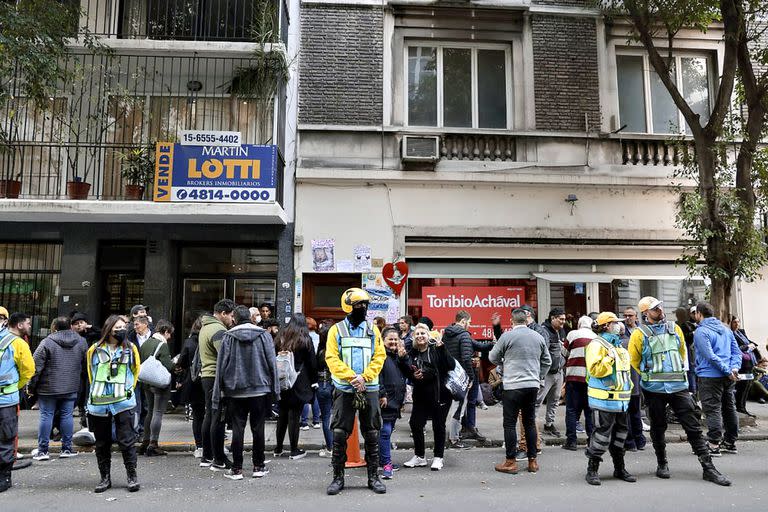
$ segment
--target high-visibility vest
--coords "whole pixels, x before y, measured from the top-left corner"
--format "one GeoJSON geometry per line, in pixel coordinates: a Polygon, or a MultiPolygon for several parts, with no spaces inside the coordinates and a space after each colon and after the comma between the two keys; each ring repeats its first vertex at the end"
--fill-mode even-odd
{"type": "Polygon", "coordinates": [[[94,352],[98,359],[97,368],[91,385],[90,402],[94,405],[110,405],[131,398],[134,389],[127,387],[129,370],[132,352],[130,348],[124,348],[119,359],[113,360],[108,350],[97,347],[94,352]]]}
{"type": "Polygon", "coordinates": [[[11,344],[18,336],[8,331],[0,340],[0,396],[5,395],[11,395],[18,392],[20,376],[14,357],[13,350],[9,348],[11,344]]]}
{"type": "MultiPolygon", "coordinates": [[[[372,328],[367,321],[362,324],[365,330],[365,337],[358,337],[351,335],[348,320],[344,319],[336,324],[339,336],[338,343],[338,348],[339,358],[350,368],[359,375],[363,373],[370,363],[375,352],[375,345],[376,335],[372,328]]],[[[355,391],[353,386],[348,382],[332,376],[332,380],[336,388],[342,391],[349,392],[355,391]]],[[[379,384],[378,375],[371,381],[366,383],[367,390],[373,391],[378,390],[379,384]]]]}
{"type": "Polygon", "coordinates": [[[618,347],[598,336],[590,343],[598,343],[614,360],[612,373],[604,377],[596,377],[587,373],[588,395],[588,401],[591,408],[609,412],[625,412],[628,408],[628,403],[631,397],[632,384],[630,370],[631,368],[629,354],[623,347],[618,347]]]}
{"type": "Polygon", "coordinates": [[[681,341],[675,333],[675,324],[667,321],[665,331],[657,335],[646,325],[640,325],[639,328],[645,337],[644,344],[648,343],[649,353],[643,351],[644,355],[641,365],[640,378],[646,382],[686,382],[687,378],[682,358],[679,351],[681,341]]]}

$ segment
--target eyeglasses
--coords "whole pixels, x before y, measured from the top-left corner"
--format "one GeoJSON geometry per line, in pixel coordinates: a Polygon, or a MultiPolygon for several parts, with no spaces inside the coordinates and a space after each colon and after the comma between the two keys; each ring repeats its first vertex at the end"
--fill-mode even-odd
{"type": "Polygon", "coordinates": [[[636,317],[636,314],[625,314],[625,318],[634,317],[636,317]]]}

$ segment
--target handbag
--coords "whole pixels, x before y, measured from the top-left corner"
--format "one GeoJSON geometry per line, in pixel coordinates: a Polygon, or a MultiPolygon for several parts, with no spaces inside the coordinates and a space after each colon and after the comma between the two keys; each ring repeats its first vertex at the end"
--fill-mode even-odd
{"type": "Polygon", "coordinates": [[[138,379],[141,383],[158,388],[164,389],[170,386],[171,380],[171,374],[160,361],[156,357],[159,350],[166,341],[162,341],[157,346],[153,354],[146,359],[141,365],[138,379]]]}
{"type": "Polygon", "coordinates": [[[458,362],[454,360],[454,368],[448,372],[445,384],[445,386],[455,400],[461,400],[465,398],[470,382],[469,378],[465,370],[458,362]]]}

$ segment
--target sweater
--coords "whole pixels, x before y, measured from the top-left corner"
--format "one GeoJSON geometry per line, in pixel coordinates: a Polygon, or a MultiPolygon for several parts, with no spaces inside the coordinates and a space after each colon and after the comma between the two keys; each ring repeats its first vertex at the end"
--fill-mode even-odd
{"type": "Polygon", "coordinates": [[[280,395],[279,381],[277,374],[276,356],[272,336],[265,330],[248,322],[234,327],[223,335],[221,345],[218,351],[217,362],[212,398],[212,408],[218,410],[220,397],[241,398],[269,395],[271,400],[280,395]]]}
{"type": "Polygon", "coordinates": [[[569,332],[563,344],[567,354],[567,360],[565,366],[565,381],[586,383],[586,367],[585,350],[587,346],[597,335],[590,329],[583,328],[569,332]]]}
{"type": "Polygon", "coordinates": [[[72,330],[64,330],[53,333],[44,339],[38,346],[33,355],[36,371],[30,385],[38,395],[60,395],[77,393],[86,374],[86,355],[88,348],[87,341],[72,330]]]}
{"type": "Polygon", "coordinates": [[[223,336],[226,331],[225,325],[215,317],[211,315],[204,315],[202,318],[202,326],[198,336],[199,340],[199,350],[201,363],[202,367],[201,372],[201,377],[206,378],[212,378],[216,376],[217,359],[219,347],[221,346],[223,336]]]}
{"type": "Polygon", "coordinates": [[[513,330],[504,333],[489,354],[489,360],[497,366],[503,364],[503,385],[505,391],[517,389],[538,388],[549,370],[551,362],[547,341],[538,333],[531,329],[521,326],[516,326],[513,330]]]}
{"type": "Polygon", "coordinates": [[[694,342],[696,358],[696,365],[695,372],[698,377],[709,378],[720,378],[729,376],[732,370],[738,370],[742,363],[742,355],[732,331],[716,318],[708,317],[703,320],[694,333],[694,342]]]}

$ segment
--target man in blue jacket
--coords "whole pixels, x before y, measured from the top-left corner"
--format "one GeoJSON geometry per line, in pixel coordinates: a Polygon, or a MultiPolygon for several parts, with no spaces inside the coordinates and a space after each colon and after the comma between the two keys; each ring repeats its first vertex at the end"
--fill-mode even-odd
{"type": "Polygon", "coordinates": [[[698,391],[708,428],[709,449],[712,456],[720,456],[722,452],[737,454],[735,443],[738,437],[738,421],[734,391],[742,359],[741,352],[731,330],[714,316],[713,306],[705,302],[698,302],[695,315],[698,326],[694,334],[694,342],[696,357],[696,372],[699,387],[698,391]]]}

